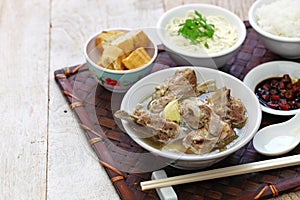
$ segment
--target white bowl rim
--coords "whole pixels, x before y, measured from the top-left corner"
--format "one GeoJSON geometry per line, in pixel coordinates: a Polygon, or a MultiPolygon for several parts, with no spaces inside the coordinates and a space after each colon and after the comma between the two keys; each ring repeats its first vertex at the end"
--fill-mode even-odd
{"type": "MultiPolygon", "coordinates": [[[[135,73],[135,72],[143,70],[145,68],[146,68],[154,62],[157,57],[158,52],[158,48],[157,46],[151,37],[147,34],[148,37],[154,48],[154,53],[150,61],[146,64],[144,66],[133,69],[127,70],[113,70],[102,67],[98,65],[90,59],[89,54],[88,56],[87,48],[91,40],[92,40],[103,31],[121,30],[128,31],[135,30],[135,29],[118,27],[120,28],[111,28],[103,29],[95,33],[91,36],[89,37],[84,46],[84,55],[87,60],[95,67],[105,72],[113,74],[120,74],[120,75],[124,74],[128,74],[135,73]]],[[[136,29],[140,29],[142,30],[144,28],[136,28],[136,29]]]]}
{"type": "MultiPolygon", "coordinates": [[[[258,111],[258,115],[256,119],[255,125],[252,130],[247,136],[245,136],[244,140],[237,144],[224,151],[213,154],[205,155],[190,154],[170,153],[164,152],[151,146],[147,144],[141,140],[132,139],[141,146],[146,149],[150,152],[156,155],[166,158],[174,160],[187,161],[192,161],[211,160],[220,158],[225,157],[233,153],[251,141],[259,127],[261,122],[262,117],[262,113],[261,111],[259,102],[257,98],[255,98],[255,102],[257,111],[258,111]]],[[[154,72],[146,77],[143,78],[137,82],[128,90],[123,99],[121,105],[120,109],[124,108],[125,103],[123,100],[127,98],[128,99],[131,94],[131,91],[138,87],[140,83],[141,85],[146,78],[150,80],[152,76],[156,76],[159,73],[166,73],[170,71],[173,72],[176,70],[187,68],[191,68],[198,69],[198,67],[194,66],[179,66],[181,67],[170,68],[154,72]]],[[[242,81],[235,77],[231,75],[221,71],[209,68],[202,68],[201,66],[201,71],[216,72],[216,71],[224,76],[229,77],[239,82],[244,85],[242,81]]],[[[249,93],[253,93],[249,88],[245,86],[245,90],[248,90],[249,93]]],[[[124,126],[124,123],[128,123],[124,120],[121,120],[123,125],[126,131],[126,126],[124,126]]],[[[130,133],[127,134],[130,136],[130,133]]]]}
{"type": "Polygon", "coordinates": [[[244,41],[246,37],[246,27],[242,20],[234,13],[224,8],[214,5],[202,3],[195,3],[193,4],[187,4],[175,7],[165,12],[159,19],[156,26],[158,35],[163,45],[175,52],[184,56],[194,58],[205,58],[220,57],[228,54],[235,51],[244,41]],[[171,13],[184,8],[188,8],[190,7],[192,9],[203,8],[207,7],[216,9],[226,13],[236,19],[239,25],[238,29],[242,28],[241,29],[241,34],[236,43],[232,46],[219,52],[213,53],[211,53],[207,55],[197,55],[189,53],[185,53],[176,49],[170,47],[169,43],[167,42],[166,41],[159,30],[165,29],[161,27],[161,24],[163,20],[163,18],[171,13]]]}
{"type": "Polygon", "coordinates": [[[296,42],[300,42],[300,38],[296,37],[296,38],[285,37],[272,34],[264,30],[260,27],[257,24],[255,19],[254,18],[255,11],[261,3],[265,1],[266,0],[256,0],[251,6],[248,12],[248,17],[250,25],[261,35],[274,40],[279,41],[291,43],[296,42]]]}
{"type": "MultiPolygon", "coordinates": [[[[254,92],[252,88],[255,88],[255,85],[250,85],[250,81],[251,77],[255,76],[255,74],[262,74],[259,72],[263,69],[271,68],[270,69],[270,71],[277,73],[274,70],[274,65],[280,64],[285,65],[294,66],[300,70],[300,63],[289,61],[279,60],[281,61],[271,61],[258,65],[254,68],[249,71],[244,78],[243,81],[250,89],[253,93],[254,92]]],[[[262,110],[267,113],[275,115],[286,116],[295,115],[296,113],[300,112],[300,109],[284,111],[285,110],[277,110],[263,106],[264,105],[260,104],[262,110]]],[[[260,80],[261,81],[268,78],[274,76],[272,75],[265,75],[265,78],[260,80]]],[[[300,77],[296,77],[299,78],[300,78],[300,77]]]]}

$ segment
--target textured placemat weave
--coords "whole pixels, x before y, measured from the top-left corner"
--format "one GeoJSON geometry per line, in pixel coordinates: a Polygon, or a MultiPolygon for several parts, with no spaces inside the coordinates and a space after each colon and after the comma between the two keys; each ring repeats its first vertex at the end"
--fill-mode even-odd
{"type": "MultiPolygon", "coordinates": [[[[139,183],[150,179],[152,173],[146,171],[147,165],[155,163],[162,166],[163,164],[160,160],[150,154],[134,142],[127,134],[123,132],[119,121],[114,119],[113,115],[114,111],[118,110],[124,94],[113,94],[100,86],[89,73],[86,64],[68,67],[55,71],[55,78],[58,84],[71,107],[77,115],[79,124],[85,131],[87,139],[97,155],[99,159],[99,163],[104,166],[121,199],[158,199],[155,190],[141,191],[139,183]]],[[[252,199],[259,194],[261,198],[275,195],[288,191],[297,190],[300,183],[300,166],[298,166],[247,174],[231,177],[174,186],[175,191],[180,199],[195,199],[199,200],[204,199],[252,199]]],[[[247,29],[247,37],[243,45],[237,53],[221,70],[242,79],[247,73],[250,70],[261,63],[274,60],[286,60],[275,55],[266,49],[259,39],[257,35],[247,22],[245,22],[247,29]]],[[[268,159],[269,158],[256,153],[251,142],[250,143],[221,162],[209,168],[217,168],[268,159]]],[[[176,67],[175,63],[168,57],[167,53],[161,50],[155,63],[154,70],[159,70],[170,67],[176,67]]],[[[281,122],[290,118],[270,115],[263,113],[263,117],[261,127],[271,124],[281,122]]],[[[168,166],[164,168],[169,176],[181,175],[194,172],[192,171],[185,171],[168,166]]],[[[300,151],[300,147],[294,150],[288,155],[298,154],[300,151]]]]}

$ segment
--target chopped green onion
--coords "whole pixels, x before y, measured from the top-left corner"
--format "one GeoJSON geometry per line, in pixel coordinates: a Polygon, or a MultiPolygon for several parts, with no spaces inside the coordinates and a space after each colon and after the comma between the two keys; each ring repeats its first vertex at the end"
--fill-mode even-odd
{"type": "Polygon", "coordinates": [[[212,24],[207,24],[206,18],[203,17],[199,12],[195,10],[195,14],[196,16],[192,19],[186,19],[185,22],[179,25],[181,27],[178,32],[180,34],[184,37],[190,40],[191,40],[192,43],[197,44],[203,41],[203,38],[205,41],[204,46],[207,48],[209,48],[208,44],[206,40],[209,38],[212,38],[214,34],[214,25],[212,24]]]}

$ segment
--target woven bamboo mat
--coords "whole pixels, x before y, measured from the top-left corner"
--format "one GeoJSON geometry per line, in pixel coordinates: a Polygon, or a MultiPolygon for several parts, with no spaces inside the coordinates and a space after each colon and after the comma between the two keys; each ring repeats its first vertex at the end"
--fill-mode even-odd
{"type": "MultiPolygon", "coordinates": [[[[76,66],[68,67],[55,71],[55,78],[58,84],[71,107],[78,117],[78,122],[85,131],[87,139],[97,155],[99,159],[99,163],[104,166],[121,199],[136,199],[140,200],[149,199],[158,199],[155,190],[141,191],[139,183],[150,179],[152,173],[148,171],[149,165],[164,168],[169,176],[180,175],[195,172],[181,170],[168,166],[164,166],[164,163],[150,154],[134,142],[127,134],[122,131],[122,127],[119,121],[114,119],[113,114],[119,108],[123,95],[121,94],[113,94],[99,85],[89,73],[86,64],[81,64],[76,66]]],[[[231,177],[174,186],[179,199],[188,199],[192,200],[211,199],[215,200],[224,199],[252,199],[262,190],[261,198],[270,197],[276,193],[272,188],[279,191],[279,194],[289,191],[297,190],[300,183],[300,166],[295,166],[286,168],[247,174],[231,177]]],[[[242,80],[246,73],[259,64],[274,60],[285,60],[267,50],[258,38],[258,36],[250,26],[248,22],[245,22],[247,29],[247,37],[243,45],[234,57],[220,70],[233,75],[242,80]]],[[[250,143],[221,162],[209,168],[209,169],[235,165],[268,159],[269,158],[256,153],[251,142],[250,143]]],[[[176,66],[164,51],[161,50],[155,63],[154,70],[159,70],[170,67],[176,66]]],[[[280,117],[263,113],[263,117],[261,127],[271,124],[281,122],[290,118],[288,117],[280,117]]],[[[300,151],[300,146],[292,151],[289,155],[298,154],[300,151]]]]}

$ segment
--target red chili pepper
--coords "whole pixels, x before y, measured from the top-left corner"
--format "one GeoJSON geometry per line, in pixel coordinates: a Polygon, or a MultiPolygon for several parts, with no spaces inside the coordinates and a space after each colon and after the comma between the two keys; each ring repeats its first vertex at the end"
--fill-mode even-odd
{"type": "Polygon", "coordinates": [[[279,107],[279,105],[274,103],[267,103],[267,107],[268,106],[275,109],[279,107]]]}
{"type": "Polygon", "coordinates": [[[283,110],[289,110],[290,106],[287,104],[279,104],[280,108],[283,110]]]}
{"type": "Polygon", "coordinates": [[[280,82],[276,80],[272,80],[271,85],[273,87],[278,87],[279,83],[280,82]]]}
{"type": "Polygon", "coordinates": [[[280,99],[280,104],[287,104],[287,100],[285,99],[280,99]]]}
{"type": "Polygon", "coordinates": [[[279,87],[280,89],[284,89],[285,87],[285,86],[284,82],[280,82],[279,87]]]}
{"type": "Polygon", "coordinates": [[[266,94],[262,95],[262,97],[265,101],[269,101],[270,97],[270,95],[269,94],[266,94]]]}
{"type": "Polygon", "coordinates": [[[300,86],[299,86],[295,84],[293,87],[293,93],[296,93],[300,91],[300,86]]]}
{"type": "Polygon", "coordinates": [[[278,101],[280,98],[280,96],[278,95],[272,95],[271,98],[273,101],[278,101]]]}
{"type": "Polygon", "coordinates": [[[269,83],[267,83],[263,85],[262,88],[268,90],[272,87],[271,86],[269,83]]]}

